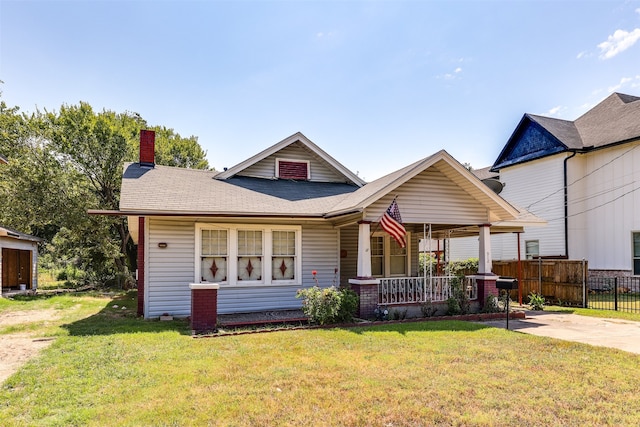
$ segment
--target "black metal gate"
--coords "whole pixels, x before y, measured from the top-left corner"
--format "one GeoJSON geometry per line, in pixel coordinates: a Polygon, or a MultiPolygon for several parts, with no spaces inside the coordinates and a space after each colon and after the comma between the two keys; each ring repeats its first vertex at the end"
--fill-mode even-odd
{"type": "Polygon", "coordinates": [[[588,308],[632,312],[640,313],[640,277],[619,277],[601,278],[589,277],[587,283],[587,296],[588,308]]]}

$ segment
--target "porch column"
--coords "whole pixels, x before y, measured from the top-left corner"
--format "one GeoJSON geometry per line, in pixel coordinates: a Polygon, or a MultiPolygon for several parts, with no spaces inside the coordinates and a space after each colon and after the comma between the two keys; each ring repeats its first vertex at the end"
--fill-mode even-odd
{"type": "Polygon", "coordinates": [[[377,307],[378,303],[378,288],[379,280],[372,277],[371,264],[370,233],[370,221],[359,221],[358,249],[357,270],[357,277],[349,280],[352,290],[358,295],[359,299],[357,317],[362,318],[370,318],[374,317],[374,311],[377,307]]]}
{"type": "Polygon", "coordinates": [[[484,274],[491,273],[492,262],[491,257],[490,224],[483,224],[479,226],[479,255],[478,274],[484,274]]]}
{"type": "Polygon", "coordinates": [[[496,281],[497,277],[491,272],[492,264],[491,250],[490,229],[491,224],[483,224],[479,226],[479,254],[478,275],[476,276],[476,280],[478,292],[478,300],[482,308],[484,306],[486,298],[490,295],[498,296],[498,290],[496,286],[496,281]]]}
{"type": "Polygon", "coordinates": [[[359,221],[358,249],[357,272],[357,278],[371,278],[371,260],[370,237],[370,221],[359,221]]]}

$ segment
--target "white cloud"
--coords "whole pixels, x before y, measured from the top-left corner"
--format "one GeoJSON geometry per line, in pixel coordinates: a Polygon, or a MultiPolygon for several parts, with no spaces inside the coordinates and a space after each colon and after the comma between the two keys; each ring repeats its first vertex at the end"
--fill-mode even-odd
{"type": "Polygon", "coordinates": [[[617,85],[612,86],[608,87],[608,91],[611,92],[615,92],[622,88],[622,86],[634,80],[632,79],[634,78],[627,77],[623,77],[617,85]]]}
{"type": "Polygon", "coordinates": [[[639,14],[640,14],[640,8],[639,8],[634,11],[639,14]]]}
{"type": "Polygon", "coordinates": [[[462,68],[460,67],[459,67],[455,69],[455,73],[459,73],[462,72],[462,68]]]}
{"type": "Polygon", "coordinates": [[[562,108],[561,106],[557,106],[552,108],[548,111],[548,115],[552,115],[552,116],[557,114],[562,108]]]}
{"type": "Polygon", "coordinates": [[[607,40],[597,45],[597,46],[601,51],[600,59],[610,59],[634,45],[640,38],[640,28],[637,28],[630,32],[622,30],[616,30],[613,35],[610,35],[607,40]]]}

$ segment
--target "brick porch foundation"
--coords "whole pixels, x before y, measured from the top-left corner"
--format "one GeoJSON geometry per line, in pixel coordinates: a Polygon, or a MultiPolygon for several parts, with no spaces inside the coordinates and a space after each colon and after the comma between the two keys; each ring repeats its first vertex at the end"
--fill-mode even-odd
{"type": "Polygon", "coordinates": [[[218,284],[190,284],[191,294],[191,329],[194,334],[198,334],[217,331],[217,297],[219,286],[218,284]]]}

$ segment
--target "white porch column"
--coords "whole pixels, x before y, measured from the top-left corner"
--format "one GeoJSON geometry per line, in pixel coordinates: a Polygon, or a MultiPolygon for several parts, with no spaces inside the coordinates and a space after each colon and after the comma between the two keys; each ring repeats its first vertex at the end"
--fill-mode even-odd
{"type": "Polygon", "coordinates": [[[490,230],[490,224],[483,224],[479,226],[479,255],[478,274],[482,275],[491,273],[492,263],[491,249],[490,230]]]}
{"type": "Polygon", "coordinates": [[[370,221],[360,221],[359,224],[358,247],[357,274],[357,278],[372,278],[371,263],[370,233],[370,221]]]}

